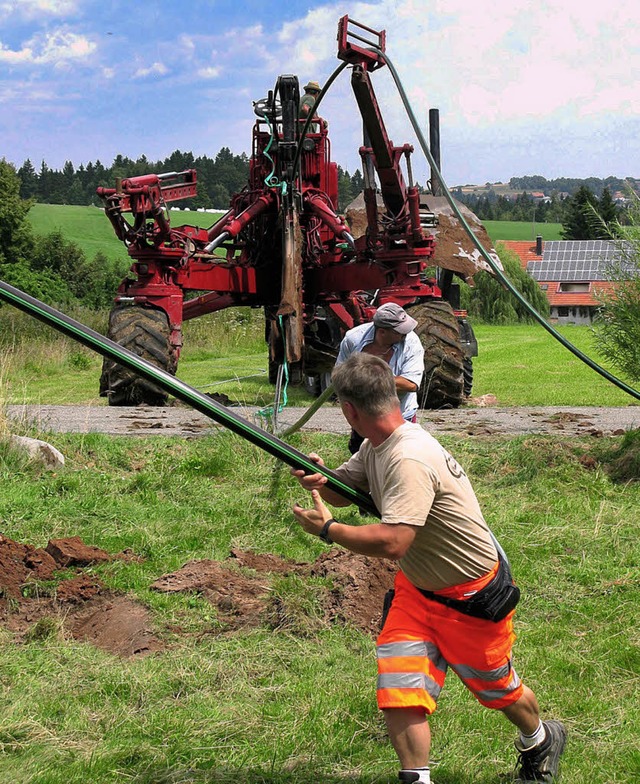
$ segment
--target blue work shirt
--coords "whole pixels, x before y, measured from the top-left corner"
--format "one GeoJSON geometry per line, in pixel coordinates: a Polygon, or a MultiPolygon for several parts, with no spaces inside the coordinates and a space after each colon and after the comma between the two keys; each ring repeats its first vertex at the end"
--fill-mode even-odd
{"type": "MultiPolygon", "coordinates": [[[[412,331],[405,336],[401,341],[393,345],[392,355],[389,364],[394,376],[400,376],[414,383],[419,388],[424,371],[424,349],[418,336],[412,331]]],[[[353,328],[346,333],[341,343],[336,365],[343,363],[351,354],[361,352],[364,347],[374,341],[375,333],[375,327],[373,323],[366,323],[353,328]]],[[[418,409],[418,401],[417,392],[407,392],[398,395],[400,402],[402,416],[408,421],[412,420],[418,409]]]]}

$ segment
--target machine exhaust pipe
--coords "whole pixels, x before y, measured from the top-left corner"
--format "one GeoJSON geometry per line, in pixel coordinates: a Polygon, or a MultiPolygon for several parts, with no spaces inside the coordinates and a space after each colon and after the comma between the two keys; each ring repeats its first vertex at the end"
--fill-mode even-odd
{"type": "Polygon", "coordinates": [[[292,467],[310,473],[320,473],[327,478],[327,487],[367,512],[375,516],[380,516],[371,498],[363,493],[346,485],[329,469],[319,466],[302,453],[266,431],[258,427],[219,404],[206,395],[106,337],[14,287],[0,280],[0,298],[92,350],[132,370],[203,414],[292,467]]]}
{"type": "Polygon", "coordinates": [[[435,168],[431,165],[431,188],[433,196],[442,196],[443,194],[439,176],[437,172],[441,170],[440,143],[439,109],[433,108],[429,110],[429,145],[435,168]]]}

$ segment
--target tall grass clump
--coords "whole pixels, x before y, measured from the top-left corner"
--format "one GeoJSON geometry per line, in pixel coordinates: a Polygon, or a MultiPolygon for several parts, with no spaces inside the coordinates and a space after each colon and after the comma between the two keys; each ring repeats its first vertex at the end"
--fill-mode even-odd
{"type": "Polygon", "coordinates": [[[599,292],[597,296],[602,307],[594,324],[594,333],[598,349],[603,356],[628,378],[634,381],[640,381],[640,197],[629,189],[631,204],[627,211],[628,225],[613,223],[605,227],[616,249],[615,257],[608,264],[607,279],[615,285],[612,289],[599,292]]]}
{"type": "MultiPolygon", "coordinates": [[[[102,356],[41,322],[13,308],[0,305],[0,350],[4,358],[6,375],[11,379],[11,395],[7,402],[22,404],[106,404],[104,399],[98,397],[98,385],[102,364],[102,356]]],[[[235,400],[263,405],[273,396],[273,389],[268,383],[266,374],[267,358],[262,311],[245,308],[233,308],[183,323],[184,343],[177,374],[179,378],[196,387],[215,385],[215,390],[234,395],[235,400]],[[260,380],[247,385],[235,379],[253,375],[260,380]]],[[[107,334],[108,311],[74,308],[66,314],[101,334],[107,334]]]]}
{"type": "Polygon", "coordinates": [[[262,309],[239,308],[231,308],[188,321],[183,324],[185,350],[191,354],[200,349],[212,356],[224,356],[230,353],[236,353],[240,350],[250,353],[257,352],[265,352],[265,330],[264,315],[262,309]]]}
{"type": "Polygon", "coordinates": [[[640,429],[626,431],[619,443],[612,448],[608,448],[602,451],[599,457],[601,463],[613,481],[617,483],[634,482],[640,482],[640,429]]]}

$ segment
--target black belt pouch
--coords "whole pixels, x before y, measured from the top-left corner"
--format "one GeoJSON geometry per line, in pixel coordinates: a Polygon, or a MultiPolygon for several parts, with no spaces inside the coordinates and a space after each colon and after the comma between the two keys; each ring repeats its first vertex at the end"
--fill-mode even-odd
{"type": "Polygon", "coordinates": [[[520,589],[514,584],[509,566],[500,553],[498,553],[499,565],[496,575],[484,588],[465,600],[458,600],[442,596],[433,592],[417,588],[420,592],[428,598],[445,605],[466,615],[494,622],[498,622],[504,619],[516,606],[520,598],[520,589]]]}

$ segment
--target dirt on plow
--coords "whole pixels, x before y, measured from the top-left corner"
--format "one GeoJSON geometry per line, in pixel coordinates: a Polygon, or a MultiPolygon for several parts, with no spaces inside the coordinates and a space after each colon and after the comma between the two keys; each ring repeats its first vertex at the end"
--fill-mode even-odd
{"type": "MultiPolygon", "coordinates": [[[[392,585],[396,567],[392,562],[355,555],[343,550],[333,549],[322,554],[314,563],[294,562],[275,555],[233,550],[224,561],[203,560],[188,562],[178,571],[160,576],[149,586],[152,590],[167,593],[187,593],[199,596],[210,603],[215,613],[216,624],[207,626],[207,633],[226,634],[252,627],[301,629],[309,620],[309,628],[334,624],[348,625],[374,636],[379,629],[384,595],[392,585]],[[313,588],[317,617],[305,619],[299,603],[274,588],[276,578],[293,576],[303,581],[322,577],[321,588],[313,588]]],[[[94,565],[118,559],[131,560],[137,556],[127,551],[113,555],[84,543],[77,537],[53,540],[44,549],[20,543],[0,535],[0,623],[18,642],[52,636],[87,642],[116,655],[127,658],[161,651],[166,645],[167,633],[181,630],[156,624],[147,608],[134,597],[119,594],[108,588],[92,570],[94,565]]]]}

